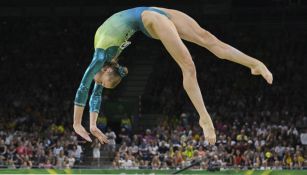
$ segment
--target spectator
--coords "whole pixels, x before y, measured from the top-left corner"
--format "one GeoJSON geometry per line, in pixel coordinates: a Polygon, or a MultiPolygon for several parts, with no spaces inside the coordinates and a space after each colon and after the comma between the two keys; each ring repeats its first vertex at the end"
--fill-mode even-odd
{"type": "Polygon", "coordinates": [[[191,160],[193,158],[194,154],[194,150],[192,145],[188,145],[183,153],[183,154],[186,158],[187,160],[191,160]]]}
{"type": "Polygon", "coordinates": [[[26,155],[27,150],[26,152],[26,150],[25,143],[22,143],[21,140],[18,144],[17,149],[16,147],[16,151],[17,155],[26,155]]]}
{"type": "Polygon", "coordinates": [[[124,128],[121,128],[121,131],[118,136],[119,136],[119,137],[121,141],[120,142],[130,143],[131,139],[130,141],[129,133],[126,128],[122,127],[124,128]]]}
{"type": "Polygon", "coordinates": [[[152,169],[156,170],[154,169],[159,169],[161,165],[161,163],[159,159],[159,157],[160,156],[157,155],[153,156],[151,163],[151,164],[152,169]]]}
{"type": "Polygon", "coordinates": [[[30,161],[22,161],[22,163],[20,167],[20,169],[30,169],[32,167],[32,163],[31,165],[30,161]]]}
{"type": "Polygon", "coordinates": [[[240,150],[236,150],[235,153],[233,160],[234,158],[234,165],[237,167],[242,167],[240,166],[244,164],[244,160],[241,154],[240,150]]]}
{"type": "Polygon", "coordinates": [[[161,143],[158,149],[158,152],[163,155],[165,155],[169,150],[169,145],[167,145],[165,141],[161,141],[161,143]]]}
{"type": "Polygon", "coordinates": [[[244,129],[241,129],[241,132],[237,135],[236,140],[239,141],[248,141],[248,137],[246,136],[245,131],[244,129]]]}
{"type": "Polygon", "coordinates": [[[120,146],[119,150],[120,156],[124,156],[124,155],[128,149],[126,143],[127,142],[122,142],[124,143],[120,146]]]}
{"type": "Polygon", "coordinates": [[[288,167],[286,168],[292,169],[293,167],[293,159],[289,151],[286,151],[286,152],[283,159],[284,164],[288,167]]]}
{"type": "Polygon", "coordinates": [[[115,155],[115,157],[112,163],[113,167],[116,168],[120,168],[121,164],[120,159],[120,154],[118,151],[115,155]]]}
{"type": "Polygon", "coordinates": [[[53,167],[50,160],[48,158],[44,164],[43,163],[43,168],[48,169],[52,168],[53,167]]]}
{"type": "Polygon", "coordinates": [[[219,159],[217,155],[214,155],[213,160],[211,161],[209,166],[211,167],[208,169],[215,170],[220,170],[221,166],[222,168],[223,163],[221,159],[219,159]]]}
{"type": "Polygon", "coordinates": [[[65,157],[64,152],[62,149],[60,152],[56,157],[56,167],[60,169],[62,169],[66,167],[66,162],[65,161],[66,155],[65,157]]]}
{"type": "Polygon", "coordinates": [[[5,143],[3,139],[0,139],[0,158],[1,160],[0,161],[3,162],[3,158],[4,159],[7,152],[7,145],[6,147],[5,143]]]}
{"type": "Polygon", "coordinates": [[[75,158],[71,155],[69,155],[67,159],[69,166],[69,168],[73,168],[75,163],[75,158]]]}
{"type": "Polygon", "coordinates": [[[297,168],[302,169],[303,168],[304,160],[305,160],[303,156],[302,156],[300,151],[296,151],[295,155],[294,156],[294,167],[297,168]]]}
{"type": "Polygon", "coordinates": [[[11,158],[7,160],[7,168],[10,169],[16,169],[15,162],[15,161],[11,158]]]}
{"type": "Polygon", "coordinates": [[[147,145],[144,138],[141,142],[141,145],[139,147],[139,153],[141,160],[145,161],[144,162],[144,166],[147,165],[150,159],[149,147],[148,144],[147,145]]]}
{"type": "Polygon", "coordinates": [[[198,152],[198,156],[202,157],[206,156],[205,155],[204,147],[201,145],[200,147],[199,145],[198,152]]]}
{"type": "Polygon", "coordinates": [[[173,160],[175,166],[177,167],[181,167],[182,164],[184,160],[183,159],[181,151],[178,150],[176,151],[175,152],[173,160]]]}
{"type": "Polygon", "coordinates": [[[96,162],[99,167],[100,163],[100,152],[101,144],[97,138],[95,138],[95,139],[91,146],[93,150],[93,156],[94,162],[96,162]]]}
{"type": "Polygon", "coordinates": [[[116,144],[116,140],[115,142],[116,138],[116,135],[114,131],[113,131],[109,128],[108,127],[108,131],[105,135],[107,136],[109,142],[108,145],[108,151],[110,151],[115,152],[116,144]]]}
{"type": "Polygon", "coordinates": [[[157,150],[158,152],[158,147],[156,141],[152,140],[151,141],[148,147],[148,152],[149,150],[150,157],[153,157],[158,154],[157,150]]]}
{"type": "Polygon", "coordinates": [[[131,159],[131,157],[127,154],[125,154],[124,159],[120,160],[121,168],[127,169],[131,169],[133,167],[134,163],[131,159]]]}
{"type": "Polygon", "coordinates": [[[59,155],[62,150],[63,152],[63,147],[61,145],[60,141],[57,141],[55,147],[54,145],[53,152],[54,156],[58,156],[59,155]]]}
{"type": "Polygon", "coordinates": [[[77,163],[78,161],[78,163],[82,161],[81,159],[81,155],[83,152],[81,145],[79,145],[78,142],[75,146],[73,151],[75,152],[73,154],[76,160],[77,163]]]}
{"type": "Polygon", "coordinates": [[[150,144],[150,143],[154,138],[152,134],[150,129],[146,129],[146,133],[144,137],[144,142],[145,140],[146,144],[150,144]]]}
{"type": "Polygon", "coordinates": [[[139,151],[139,147],[134,143],[136,142],[132,142],[131,146],[129,146],[128,151],[131,152],[133,156],[134,156],[138,155],[139,151]]]}

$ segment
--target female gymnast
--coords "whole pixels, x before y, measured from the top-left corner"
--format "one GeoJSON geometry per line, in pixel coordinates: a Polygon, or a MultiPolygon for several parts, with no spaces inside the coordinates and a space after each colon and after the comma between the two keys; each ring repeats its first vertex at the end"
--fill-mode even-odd
{"type": "Polygon", "coordinates": [[[211,144],[215,144],[216,140],[215,130],[211,119],[205,107],[200,89],[197,80],[195,66],[191,55],[181,39],[194,43],[207,49],[221,59],[225,59],[242,65],[248,67],[253,75],[260,75],[270,84],[272,84],[273,78],[272,74],[262,62],[245,54],[233,47],[223,42],[218,39],[208,31],[199,26],[197,22],[187,15],[179,11],[170,9],[154,7],[138,7],[119,12],[113,15],[104,22],[98,29],[95,34],[94,45],[95,51],[92,61],[85,72],[80,85],[77,91],[74,104],[74,120],[73,127],[76,133],[88,141],[91,141],[89,134],[81,124],[84,108],[86,104],[89,89],[93,79],[95,83],[89,103],[90,111],[90,132],[102,143],[108,143],[108,139],[96,126],[96,122],[101,103],[101,96],[103,87],[108,88],[114,88],[128,72],[128,69],[117,64],[117,58],[121,51],[131,43],[128,40],[135,32],[140,31],[152,38],[160,40],[164,46],[179,66],[181,69],[183,77],[183,86],[196,109],[200,117],[199,123],[204,133],[205,139],[211,144]]]}

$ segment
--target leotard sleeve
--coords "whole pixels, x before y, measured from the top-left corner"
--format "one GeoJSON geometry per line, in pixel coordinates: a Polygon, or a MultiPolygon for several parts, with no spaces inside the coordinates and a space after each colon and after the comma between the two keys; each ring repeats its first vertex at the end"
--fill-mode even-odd
{"type": "Polygon", "coordinates": [[[102,96],[103,86],[99,84],[96,84],[96,82],[89,102],[90,112],[95,112],[99,113],[100,109],[102,96]]]}
{"type": "MultiPolygon", "coordinates": [[[[103,49],[95,49],[95,51],[92,62],[90,64],[84,74],[82,80],[76,93],[75,99],[74,102],[75,105],[84,107],[86,104],[87,99],[90,86],[96,73],[100,71],[106,61],[105,52],[103,49]]],[[[90,111],[97,112],[98,112],[100,107],[101,101],[101,96],[103,87],[100,85],[95,84],[90,101],[90,111]]]]}

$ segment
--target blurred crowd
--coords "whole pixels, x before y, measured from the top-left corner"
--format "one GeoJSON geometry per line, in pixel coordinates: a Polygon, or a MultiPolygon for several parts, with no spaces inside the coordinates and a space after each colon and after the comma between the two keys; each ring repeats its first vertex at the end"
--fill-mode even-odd
{"type": "MultiPolygon", "coordinates": [[[[262,121],[247,122],[246,119],[242,119],[236,118],[231,121],[215,120],[215,125],[217,133],[217,143],[213,146],[208,144],[203,135],[202,130],[198,125],[197,119],[194,115],[183,113],[179,119],[165,119],[161,121],[159,126],[152,130],[148,129],[143,133],[133,134],[126,134],[127,139],[122,139],[119,147],[114,158],[113,165],[114,168],[137,169],[178,169],[186,167],[192,164],[196,164],[192,168],[198,169],[217,170],[229,168],[252,169],[301,169],[307,166],[307,152],[306,145],[302,145],[302,140],[304,139],[294,124],[282,121],[278,124],[262,121]]],[[[307,117],[303,117],[306,123],[307,117]]]]}
{"type": "Polygon", "coordinates": [[[74,132],[69,131],[65,130],[63,126],[60,125],[50,124],[50,127],[46,128],[42,128],[41,126],[32,125],[33,129],[32,132],[27,132],[15,130],[7,131],[0,130],[0,168],[8,168],[12,169],[19,168],[25,169],[36,168],[57,168],[61,169],[66,168],[72,168],[77,164],[81,162],[82,154],[83,152],[82,147],[78,141],[76,136],[74,132]]]}

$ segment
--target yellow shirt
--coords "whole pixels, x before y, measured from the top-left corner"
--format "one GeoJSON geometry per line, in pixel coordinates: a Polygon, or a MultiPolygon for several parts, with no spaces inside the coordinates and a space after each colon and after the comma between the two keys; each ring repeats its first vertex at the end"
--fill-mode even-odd
{"type": "Polygon", "coordinates": [[[193,147],[189,146],[190,147],[187,147],[185,151],[182,153],[188,158],[192,158],[193,157],[193,153],[194,153],[193,147]]]}
{"type": "Polygon", "coordinates": [[[303,163],[304,162],[304,158],[302,156],[298,156],[297,158],[298,162],[303,163]]]}
{"type": "Polygon", "coordinates": [[[292,159],[289,155],[286,159],[286,163],[289,164],[293,163],[292,162],[292,159]]]}

